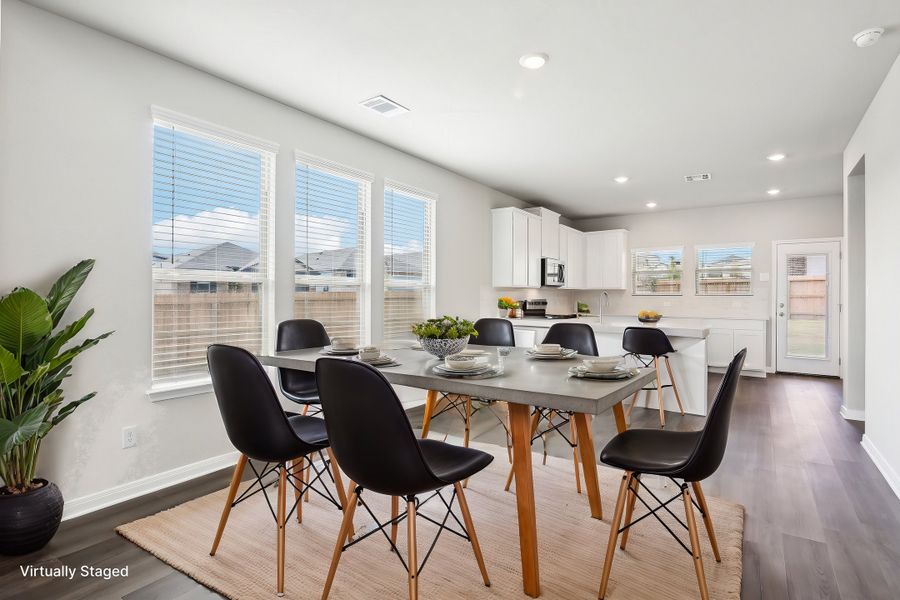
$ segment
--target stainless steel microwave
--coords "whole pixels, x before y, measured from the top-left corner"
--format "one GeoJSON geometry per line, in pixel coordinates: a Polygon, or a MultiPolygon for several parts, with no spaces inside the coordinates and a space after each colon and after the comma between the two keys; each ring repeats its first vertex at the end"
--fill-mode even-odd
{"type": "Polygon", "coordinates": [[[541,283],[542,287],[560,287],[566,284],[565,278],[566,272],[564,263],[558,260],[550,258],[541,258],[541,283]]]}

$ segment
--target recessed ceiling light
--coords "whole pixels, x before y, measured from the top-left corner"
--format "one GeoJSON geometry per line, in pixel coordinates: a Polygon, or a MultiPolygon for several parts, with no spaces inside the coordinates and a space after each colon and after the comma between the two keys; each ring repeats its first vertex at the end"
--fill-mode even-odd
{"type": "Polygon", "coordinates": [[[775,196],[779,194],[780,194],[780,189],[774,188],[767,190],[767,194],[771,196],[775,196]]]}
{"type": "Polygon", "coordinates": [[[771,154],[766,157],[769,161],[773,161],[775,162],[783,160],[787,156],[783,153],[773,153],[775,154],[771,154]]]}
{"type": "Polygon", "coordinates": [[[862,48],[871,46],[878,42],[884,32],[884,28],[876,27],[876,28],[872,28],[861,31],[852,37],[853,41],[858,47],[862,48]]]}
{"type": "Polygon", "coordinates": [[[649,202],[644,205],[648,208],[655,208],[657,205],[657,203],[655,202],[649,202]]]}
{"type": "Polygon", "coordinates": [[[625,176],[619,176],[614,178],[614,182],[621,184],[625,183],[629,181],[629,177],[625,176]]]}
{"type": "Polygon", "coordinates": [[[544,53],[529,53],[520,57],[519,64],[526,69],[535,70],[542,68],[549,60],[549,56],[544,53]]]}

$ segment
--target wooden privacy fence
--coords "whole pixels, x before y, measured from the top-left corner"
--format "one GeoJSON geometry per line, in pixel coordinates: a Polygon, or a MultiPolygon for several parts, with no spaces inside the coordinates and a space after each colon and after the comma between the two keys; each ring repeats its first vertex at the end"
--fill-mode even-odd
{"type": "Polygon", "coordinates": [[[821,319],[827,316],[827,281],[824,275],[804,275],[802,276],[788,276],[788,285],[789,314],[792,319],[821,319]]]}

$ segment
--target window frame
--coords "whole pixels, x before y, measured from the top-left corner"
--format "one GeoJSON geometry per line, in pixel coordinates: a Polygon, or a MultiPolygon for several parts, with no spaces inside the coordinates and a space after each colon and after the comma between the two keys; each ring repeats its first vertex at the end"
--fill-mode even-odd
{"type": "MultiPolygon", "coordinates": [[[[755,242],[749,242],[742,243],[735,242],[733,243],[725,243],[696,245],[694,248],[694,292],[695,296],[704,297],[746,297],[754,295],[753,282],[753,257],[755,250],[755,242]],[[718,250],[739,249],[750,249],[750,265],[746,270],[749,275],[748,281],[749,285],[749,291],[745,293],[733,293],[711,294],[700,292],[700,273],[708,269],[701,269],[700,256],[700,251],[714,249],[718,250]]],[[[716,271],[742,271],[746,269],[712,269],[716,271]]]]}
{"type": "MultiPolygon", "coordinates": [[[[371,204],[372,188],[375,178],[371,173],[294,149],[294,181],[296,186],[298,166],[302,165],[327,174],[356,182],[359,186],[362,194],[363,225],[360,232],[363,238],[359,248],[361,254],[359,262],[362,273],[354,279],[359,290],[360,303],[359,312],[360,344],[365,345],[371,343],[371,315],[372,234],[372,209],[371,204]]],[[[311,283],[310,276],[298,276],[295,271],[291,299],[292,313],[298,285],[306,285],[311,283]]],[[[299,190],[295,186],[293,212],[296,220],[299,190]]],[[[333,279],[322,279],[323,283],[331,283],[333,279]]],[[[292,245],[296,248],[296,231],[292,245]]],[[[296,250],[294,250],[292,258],[296,258],[296,250]]],[[[356,219],[360,218],[359,211],[356,219]]]]}
{"type": "Polygon", "coordinates": [[[631,296],[668,296],[675,297],[684,295],[684,245],[678,246],[667,246],[636,248],[631,248],[630,253],[631,289],[631,296]],[[636,253],[655,253],[658,252],[667,252],[671,253],[678,252],[680,255],[680,268],[677,270],[680,274],[678,292],[660,292],[638,291],[636,284],[636,277],[637,273],[652,273],[652,271],[637,271],[635,268],[635,259],[636,253]]]}
{"type": "MultiPolygon", "coordinates": [[[[146,394],[150,400],[156,401],[205,393],[211,390],[210,374],[190,374],[180,377],[157,379],[154,374],[156,351],[155,335],[156,311],[154,298],[157,283],[203,282],[208,283],[243,283],[258,286],[260,297],[260,345],[263,350],[270,350],[273,345],[274,306],[274,217],[276,202],[276,167],[279,144],[152,104],[150,108],[151,149],[155,143],[155,130],[158,125],[211,141],[259,153],[261,158],[259,221],[259,269],[255,272],[230,272],[201,269],[193,269],[180,272],[176,269],[164,269],[153,264],[154,253],[151,248],[150,333],[150,387],[146,394]]],[[[151,183],[156,166],[154,152],[151,150],[150,171],[151,183]]],[[[152,214],[153,193],[151,188],[151,233],[154,225],[152,214]]]]}
{"type": "MultiPolygon", "coordinates": [[[[389,277],[388,270],[384,267],[383,280],[381,321],[382,331],[382,341],[391,341],[403,338],[388,337],[386,329],[386,295],[389,287],[407,287],[411,289],[421,289],[427,293],[427,304],[425,308],[425,318],[432,318],[436,313],[436,254],[437,242],[436,221],[437,205],[439,198],[438,194],[385,177],[383,189],[383,208],[386,207],[389,192],[395,192],[399,195],[422,201],[426,207],[424,218],[424,225],[426,230],[423,234],[423,282],[411,283],[406,280],[397,280],[389,277]]],[[[382,223],[383,233],[387,223],[387,213],[386,208],[383,212],[382,223]]],[[[382,248],[382,261],[383,265],[388,255],[384,250],[384,238],[382,248]]]]}

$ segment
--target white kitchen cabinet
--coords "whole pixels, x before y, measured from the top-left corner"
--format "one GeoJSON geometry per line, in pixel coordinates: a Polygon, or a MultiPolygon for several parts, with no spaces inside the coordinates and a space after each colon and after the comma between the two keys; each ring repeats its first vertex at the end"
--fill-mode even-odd
{"type": "Polygon", "coordinates": [[[766,357],[767,321],[759,319],[710,319],[705,322],[710,328],[709,335],[707,339],[707,362],[710,367],[724,368],[728,366],[735,354],[743,348],[747,349],[743,370],[761,373],[766,370],[766,357]]]}
{"type": "Polygon", "coordinates": [[[710,328],[709,334],[707,342],[708,366],[721,367],[727,367],[733,358],[734,338],[734,333],[732,329],[710,328]]]}
{"type": "Polygon", "coordinates": [[[540,217],[515,208],[492,209],[492,286],[503,288],[513,288],[540,287],[540,259],[541,231],[540,217]]]}
{"type": "Polygon", "coordinates": [[[540,220],[541,227],[540,236],[540,245],[539,256],[548,258],[560,259],[559,226],[559,214],[551,210],[541,207],[526,209],[526,212],[537,216],[540,220]]]}
{"type": "Polygon", "coordinates": [[[584,289],[595,289],[614,290],[627,288],[627,229],[612,230],[584,233],[584,289]]]}
{"type": "Polygon", "coordinates": [[[585,268],[584,263],[584,233],[564,225],[560,225],[560,260],[565,264],[566,274],[565,289],[584,289],[585,268]]]}
{"type": "Polygon", "coordinates": [[[766,366],[766,331],[742,330],[735,330],[733,350],[735,354],[743,348],[747,348],[747,353],[744,365],[744,370],[752,370],[756,371],[765,370],[766,366]]]}

